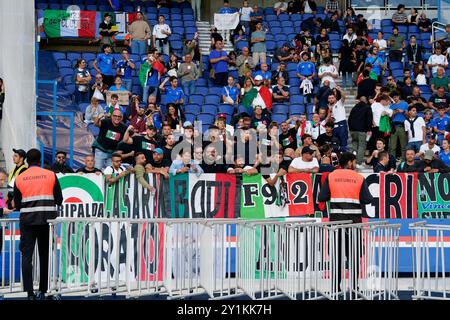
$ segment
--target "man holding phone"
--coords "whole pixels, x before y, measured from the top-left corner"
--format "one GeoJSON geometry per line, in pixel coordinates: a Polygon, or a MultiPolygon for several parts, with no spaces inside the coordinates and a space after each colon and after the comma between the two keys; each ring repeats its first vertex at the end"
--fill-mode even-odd
{"type": "Polygon", "coordinates": [[[203,174],[203,171],[199,164],[194,161],[191,157],[191,149],[186,149],[188,150],[184,150],[180,151],[181,159],[174,160],[171,166],[170,165],[169,173],[173,175],[181,174],[186,173],[195,173],[198,177],[202,172],[203,174]]]}

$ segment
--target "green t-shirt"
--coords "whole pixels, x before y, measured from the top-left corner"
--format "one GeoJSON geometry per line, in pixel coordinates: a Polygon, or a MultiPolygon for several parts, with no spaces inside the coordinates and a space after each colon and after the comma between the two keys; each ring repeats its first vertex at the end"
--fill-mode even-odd
{"type": "Polygon", "coordinates": [[[394,42],[392,43],[390,49],[393,50],[400,50],[402,49],[403,41],[405,41],[405,40],[404,36],[400,35],[394,36],[396,35],[391,35],[389,39],[389,41],[390,41],[394,42]]]}
{"type": "Polygon", "coordinates": [[[436,89],[442,86],[445,88],[445,92],[448,92],[448,85],[450,82],[449,78],[445,76],[442,78],[434,77],[433,79],[432,77],[431,84],[433,84],[435,88],[436,89]]]}

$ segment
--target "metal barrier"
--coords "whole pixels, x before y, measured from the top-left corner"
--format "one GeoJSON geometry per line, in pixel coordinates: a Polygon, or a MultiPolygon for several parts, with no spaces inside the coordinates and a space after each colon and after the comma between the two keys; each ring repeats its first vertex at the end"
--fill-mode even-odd
{"type": "Polygon", "coordinates": [[[123,293],[129,298],[157,294],[166,294],[168,299],[185,298],[194,295],[204,295],[212,299],[225,299],[244,295],[254,299],[270,299],[285,297],[295,300],[324,299],[397,299],[397,283],[398,237],[400,225],[391,225],[386,222],[352,224],[348,221],[318,223],[315,219],[302,219],[289,221],[224,219],[162,219],[142,220],[120,219],[71,219],[64,218],[51,221],[50,233],[49,294],[61,294],[80,293],[86,296],[98,296],[123,293]]]}
{"type": "Polygon", "coordinates": [[[446,266],[449,262],[449,248],[446,241],[450,235],[450,225],[431,225],[424,221],[415,223],[409,225],[413,237],[412,244],[412,256],[413,270],[414,290],[413,299],[450,300],[450,279],[447,271],[446,274],[446,266]]]}

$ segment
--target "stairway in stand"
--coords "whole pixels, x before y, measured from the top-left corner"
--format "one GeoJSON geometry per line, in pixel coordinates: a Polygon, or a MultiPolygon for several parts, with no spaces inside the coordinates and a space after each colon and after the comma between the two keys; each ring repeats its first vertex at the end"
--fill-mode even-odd
{"type": "MultiPolygon", "coordinates": [[[[208,55],[208,57],[210,53],[211,37],[211,27],[212,27],[210,23],[205,21],[197,21],[196,24],[199,35],[199,44],[202,55],[208,55]]],[[[224,46],[224,50],[229,53],[229,52],[234,50],[233,46],[230,42],[226,42],[225,40],[224,46]]]]}

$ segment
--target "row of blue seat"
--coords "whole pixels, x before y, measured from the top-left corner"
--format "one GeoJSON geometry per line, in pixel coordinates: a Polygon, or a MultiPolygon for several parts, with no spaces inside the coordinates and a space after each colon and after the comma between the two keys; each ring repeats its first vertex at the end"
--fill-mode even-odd
{"type": "MultiPolygon", "coordinates": [[[[36,3],[52,3],[69,4],[78,5],[82,4],[89,5],[109,5],[109,0],[37,0],[36,3]]],[[[157,5],[155,1],[141,1],[137,0],[133,1],[127,0],[120,0],[121,6],[139,6],[145,8],[151,7],[156,9],[157,5]]],[[[176,2],[172,1],[170,10],[176,10],[186,8],[191,8],[191,3],[186,0],[182,2],[176,2]]],[[[160,9],[168,9],[163,7],[160,9]]]]}

